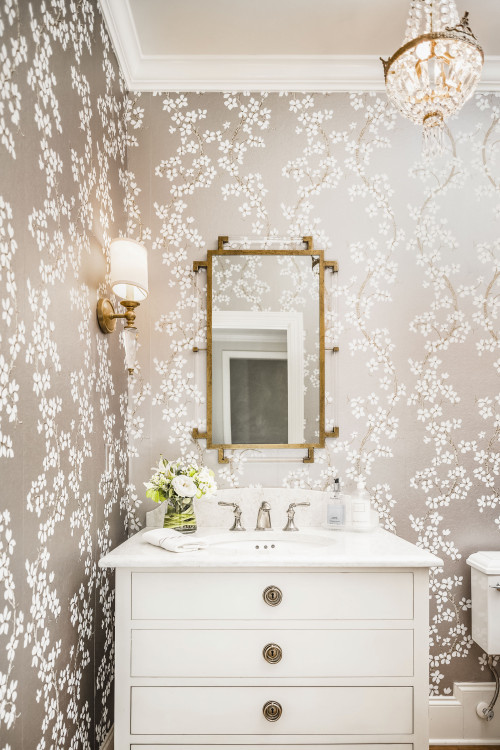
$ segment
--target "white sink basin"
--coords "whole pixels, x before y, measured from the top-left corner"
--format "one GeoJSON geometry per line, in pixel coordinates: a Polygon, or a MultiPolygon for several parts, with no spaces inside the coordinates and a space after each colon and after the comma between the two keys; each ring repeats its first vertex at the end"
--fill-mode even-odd
{"type": "Polygon", "coordinates": [[[231,532],[227,534],[211,538],[209,545],[214,551],[229,552],[239,551],[245,554],[251,553],[257,555],[270,556],[282,553],[298,554],[318,548],[328,546],[334,543],[333,537],[318,535],[303,534],[299,532],[281,532],[268,531],[264,532],[231,532]]]}

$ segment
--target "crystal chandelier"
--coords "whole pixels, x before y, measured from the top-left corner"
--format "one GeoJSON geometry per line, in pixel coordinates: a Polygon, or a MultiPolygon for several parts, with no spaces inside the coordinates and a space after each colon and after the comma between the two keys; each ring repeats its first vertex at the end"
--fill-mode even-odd
{"type": "Polygon", "coordinates": [[[404,43],[388,60],[382,60],[388,97],[404,116],[423,126],[425,156],[432,156],[441,151],[445,118],[457,112],[472,94],[479,80],[484,59],[483,51],[469,27],[467,11],[460,21],[454,0],[412,0],[404,43]]]}

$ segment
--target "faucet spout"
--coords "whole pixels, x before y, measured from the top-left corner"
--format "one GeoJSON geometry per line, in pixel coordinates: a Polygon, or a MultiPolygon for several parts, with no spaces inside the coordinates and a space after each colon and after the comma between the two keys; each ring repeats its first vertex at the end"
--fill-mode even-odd
{"type": "Polygon", "coordinates": [[[272,530],[270,512],[270,506],[268,502],[263,501],[259,509],[258,513],[256,526],[256,530],[272,530]]]}

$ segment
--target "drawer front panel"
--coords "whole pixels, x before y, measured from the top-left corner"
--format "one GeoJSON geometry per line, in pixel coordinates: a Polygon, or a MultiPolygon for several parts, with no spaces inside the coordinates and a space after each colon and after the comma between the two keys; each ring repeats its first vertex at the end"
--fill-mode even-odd
{"type": "Polygon", "coordinates": [[[409,734],[413,729],[413,689],[409,687],[329,687],[291,688],[271,686],[267,687],[214,687],[208,688],[186,687],[131,687],[131,734],[215,735],[290,734],[330,735],[409,734]],[[278,721],[267,721],[262,708],[269,701],[278,702],[283,710],[278,721]]]}
{"type": "Polygon", "coordinates": [[[413,675],[413,630],[215,630],[138,630],[131,631],[131,675],[135,677],[317,677],[404,677],[413,675]],[[281,649],[281,659],[276,663],[268,663],[262,651],[267,644],[276,644],[281,649]]]}
{"type": "Polygon", "coordinates": [[[236,620],[263,619],[274,621],[285,619],[372,619],[413,619],[413,574],[405,572],[356,573],[172,573],[132,572],[132,619],[206,619],[211,620],[232,619],[236,620]],[[270,586],[278,587],[282,593],[282,601],[275,607],[264,602],[263,593],[270,586]]]}

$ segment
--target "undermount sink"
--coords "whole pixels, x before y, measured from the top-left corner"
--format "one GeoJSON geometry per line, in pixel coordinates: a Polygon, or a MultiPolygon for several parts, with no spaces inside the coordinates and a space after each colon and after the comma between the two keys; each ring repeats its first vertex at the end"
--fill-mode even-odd
{"type": "Polygon", "coordinates": [[[324,536],[319,536],[290,532],[279,532],[267,531],[265,532],[231,532],[219,537],[215,537],[210,540],[210,547],[217,551],[240,551],[244,553],[275,554],[281,552],[299,553],[303,551],[332,545],[335,539],[324,536]]]}

